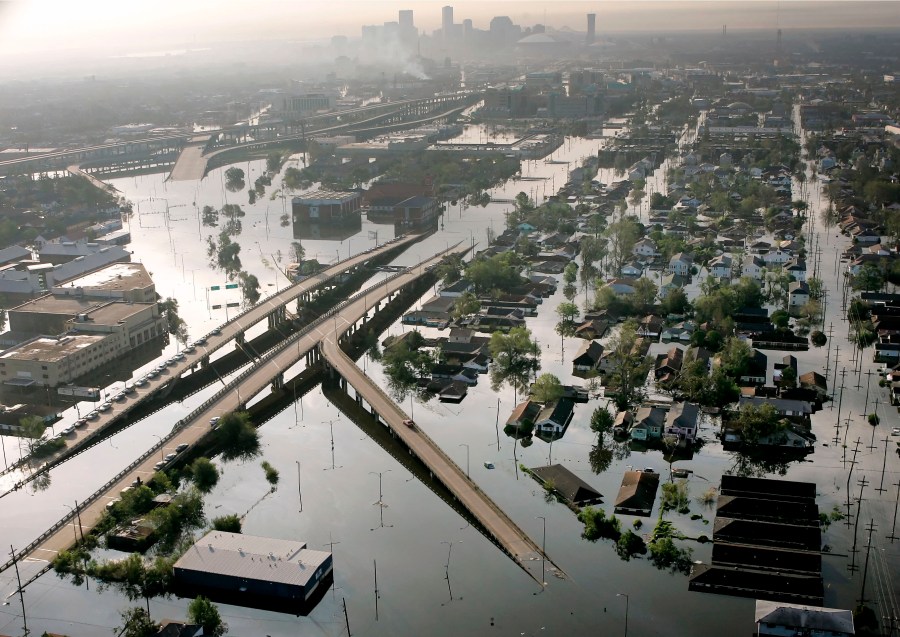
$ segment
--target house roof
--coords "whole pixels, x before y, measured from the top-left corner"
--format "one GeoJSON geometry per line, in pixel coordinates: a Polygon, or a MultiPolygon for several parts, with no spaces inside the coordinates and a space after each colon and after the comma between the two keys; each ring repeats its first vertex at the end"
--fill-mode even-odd
{"type": "Polygon", "coordinates": [[[566,424],[574,409],[574,401],[568,398],[560,398],[557,400],[547,404],[540,410],[535,420],[537,422],[548,420],[560,425],[566,424]]]}
{"type": "Polygon", "coordinates": [[[804,633],[811,631],[826,631],[833,633],[854,635],[855,631],[852,612],[848,610],[808,606],[763,600],[756,600],[755,622],[802,629],[804,633]]]}
{"type": "Polygon", "coordinates": [[[541,408],[540,404],[530,400],[526,400],[515,407],[515,408],[506,422],[507,425],[513,425],[524,422],[527,420],[534,421],[541,408]]]}
{"type": "Polygon", "coordinates": [[[582,344],[573,360],[573,364],[596,363],[600,358],[604,350],[603,346],[599,342],[591,340],[592,341],[586,341],[582,344]],[[581,361],[582,357],[584,357],[584,361],[581,361]]]}
{"type": "Polygon", "coordinates": [[[331,553],[306,549],[306,543],[294,540],[285,540],[218,531],[210,531],[193,545],[174,565],[176,572],[180,569],[267,582],[306,586],[318,569],[330,559],[331,553]]]}
{"type": "Polygon", "coordinates": [[[826,378],[817,372],[813,371],[800,375],[798,379],[801,386],[815,386],[823,389],[827,389],[827,382],[826,378]]]}
{"type": "Polygon", "coordinates": [[[544,482],[552,481],[555,489],[571,502],[577,505],[598,501],[604,496],[561,464],[555,464],[550,466],[538,467],[530,470],[544,482]]]}
{"type": "Polygon", "coordinates": [[[623,477],[614,507],[645,511],[649,513],[653,507],[659,482],[659,474],[654,472],[636,471],[626,471],[623,477]]]}
{"type": "Polygon", "coordinates": [[[657,427],[661,429],[666,417],[666,411],[660,407],[650,406],[642,406],[636,412],[633,423],[632,428],[640,426],[657,427]]]}
{"type": "Polygon", "coordinates": [[[699,405],[688,402],[676,403],[669,411],[666,418],[666,422],[667,426],[688,429],[696,428],[699,416],[699,405]]]}

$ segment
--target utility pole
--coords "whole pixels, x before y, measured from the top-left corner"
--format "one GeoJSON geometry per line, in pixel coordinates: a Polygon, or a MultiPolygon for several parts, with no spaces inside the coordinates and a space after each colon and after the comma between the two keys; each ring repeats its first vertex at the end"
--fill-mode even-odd
{"type": "Polygon", "coordinates": [[[336,468],[335,463],[335,450],[333,430],[333,424],[336,419],[332,419],[328,421],[323,421],[322,420],[323,424],[327,422],[330,426],[331,446],[331,454],[332,464],[331,469],[333,470],[336,468]]]}
{"type": "Polygon", "coordinates": [[[900,480],[895,486],[897,487],[897,494],[895,502],[895,508],[893,516],[892,529],[891,535],[885,537],[890,540],[893,545],[894,540],[899,539],[896,535],[896,525],[898,510],[898,505],[900,505],[900,480]]]}
{"type": "Polygon", "coordinates": [[[850,485],[853,469],[856,463],[856,458],[861,441],[858,437],[853,453],[853,458],[850,463],[846,488],[847,492],[847,525],[849,528],[851,516],[850,509],[851,504],[850,499],[850,485]]]}
{"type": "Polygon", "coordinates": [[[871,427],[872,431],[871,439],[870,444],[867,448],[872,451],[876,448],[874,444],[874,440],[875,432],[878,422],[878,416],[877,411],[878,403],[878,399],[876,399],[875,404],[873,415],[875,417],[873,421],[869,423],[871,427]]]}
{"type": "Polygon", "coordinates": [[[862,577],[860,597],[858,601],[859,605],[864,605],[866,602],[865,594],[867,574],[870,553],[871,549],[872,537],[875,528],[874,519],[871,519],[867,529],[869,533],[867,544],[867,548],[862,577]]]}
{"type": "Polygon", "coordinates": [[[301,465],[300,460],[296,460],[298,477],[298,486],[299,504],[300,506],[299,513],[303,512],[302,492],[301,475],[301,465]]]}
{"type": "MultiPolygon", "coordinates": [[[[837,384],[838,366],[840,347],[836,345],[836,350],[834,362],[834,377],[832,387],[836,387],[837,384]]],[[[827,381],[827,376],[826,379],[827,381]]]]}
{"type": "Polygon", "coordinates": [[[874,490],[880,493],[887,491],[883,486],[886,467],[886,459],[888,447],[888,442],[889,444],[890,440],[887,436],[883,439],[884,445],[884,452],[883,465],[881,475],[881,479],[880,486],[874,490]]]}
{"type": "MultiPolygon", "coordinates": [[[[829,327],[827,335],[828,341],[827,355],[826,358],[825,373],[826,379],[828,378],[830,370],[830,355],[832,342],[833,330],[833,323],[829,323],[829,327]]],[[[824,315],[824,309],[823,311],[823,317],[824,315]]]]}
{"type": "Polygon", "coordinates": [[[870,370],[868,370],[865,375],[867,376],[867,380],[866,391],[863,415],[864,417],[867,416],[867,411],[869,395],[871,377],[874,373],[870,370]]]}
{"type": "Polygon", "coordinates": [[[20,574],[16,557],[13,546],[11,544],[11,550],[10,554],[12,559],[16,574],[18,586],[18,590],[23,616],[23,627],[25,637],[30,634],[27,625],[27,620],[20,574]]]}
{"type": "MultiPolygon", "coordinates": [[[[840,419],[844,386],[844,376],[842,373],[842,379],[838,403],[838,409],[837,418],[835,426],[836,430],[835,433],[834,444],[840,443],[840,419]]],[[[846,460],[846,442],[845,440],[844,451],[844,460],[846,460]]],[[[845,368],[843,371],[846,372],[845,368]]]]}

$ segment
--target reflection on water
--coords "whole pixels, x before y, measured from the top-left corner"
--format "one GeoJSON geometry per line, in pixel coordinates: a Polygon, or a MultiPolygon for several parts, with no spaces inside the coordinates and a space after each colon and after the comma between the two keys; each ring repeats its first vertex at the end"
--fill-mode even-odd
{"type": "Polygon", "coordinates": [[[299,223],[295,221],[293,224],[293,235],[295,239],[310,240],[338,241],[342,242],[356,235],[361,231],[362,225],[361,218],[357,218],[338,224],[299,223]]]}

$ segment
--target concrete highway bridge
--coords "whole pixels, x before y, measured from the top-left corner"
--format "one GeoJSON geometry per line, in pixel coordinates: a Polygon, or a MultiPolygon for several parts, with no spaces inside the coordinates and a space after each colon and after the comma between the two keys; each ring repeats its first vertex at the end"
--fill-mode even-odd
{"type": "MultiPolygon", "coordinates": [[[[78,511],[71,512],[17,554],[25,572],[23,587],[34,581],[50,568],[50,563],[59,552],[72,546],[75,527],[90,530],[100,521],[108,504],[139,477],[146,482],[153,474],[158,455],[181,444],[196,445],[212,434],[208,422],[212,417],[244,409],[250,400],[271,386],[275,391],[284,385],[284,372],[303,360],[309,365],[322,362],[346,384],[356,388],[358,402],[366,401],[374,415],[390,429],[429,470],[434,480],[439,481],[479,523],[489,536],[532,577],[543,585],[536,567],[547,559],[539,547],[492,502],[432,440],[417,427],[409,428],[402,424],[407,417],[392,400],[378,389],[341,350],[342,339],[365,327],[369,314],[378,311],[381,305],[428,273],[450,254],[464,254],[468,249],[457,244],[417,265],[398,273],[343,302],[313,323],[258,358],[256,362],[177,424],[169,435],[147,451],[83,502],[78,511]]],[[[11,560],[0,566],[0,573],[14,565],[11,560]]]]}
{"type": "Polygon", "coordinates": [[[111,167],[126,168],[145,167],[149,165],[172,165],[184,150],[201,146],[201,154],[254,140],[273,142],[284,142],[282,138],[299,139],[316,132],[330,131],[334,132],[347,131],[353,128],[370,128],[380,123],[415,120],[450,110],[457,105],[468,104],[477,99],[477,94],[464,92],[413,99],[379,103],[357,108],[292,118],[270,119],[254,124],[238,124],[206,133],[185,133],[117,142],[74,149],[66,149],[8,160],[0,161],[0,176],[61,171],[73,165],[80,166],[87,172],[110,172],[111,167]]]}
{"type": "MultiPolygon", "coordinates": [[[[340,278],[353,272],[377,257],[400,251],[422,238],[416,234],[399,237],[379,246],[329,266],[319,273],[290,286],[265,299],[236,316],[218,328],[219,334],[209,334],[204,345],[197,346],[195,352],[185,353],[185,359],[167,367],[165,372],[147,382],[143,387],[135,387],[136,393],[121,403],[115,401],[110,411],[100,412],[98,418],[90,421],[85,429],[76,429],[73,435],[67,438],[67,447],[58,455],[49,459],[43,466],[34,468],[24,480],[13,487],[19,488],[40,473],[104,439],[108,431],[116,429],[129,414],[137,409],[146,401],[160,397],[184,374],[199,367],[207,366],[212,355],[233,341],[239,348],[245,344],[245,331],[265,319],[270,329],[287,322],[288,304],[299,299],[302,303],[311,300],[315,294],[335,285],[340,278]]],[[[10,469],[20,468],[15,465],[10,469]]]]}

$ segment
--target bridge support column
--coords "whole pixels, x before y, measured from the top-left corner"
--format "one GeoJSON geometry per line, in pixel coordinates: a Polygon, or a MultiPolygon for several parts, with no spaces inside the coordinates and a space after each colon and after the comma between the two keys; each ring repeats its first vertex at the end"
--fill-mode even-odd
{"type": "Polygon", "coordinates": [[[272,383],[272,389],[277,391],[284,387],[284,377],[283,373],[280,373],[274,377],[272,383]]]}
{"type": "Polygon", "coordinates": [[[235,335],[235,341],[236,343],[239,347],[245,343],[245,334],[242,330],[235,335]]]}
{"type": "Polygon", "coordinates": [[[210,362],[209,356],[208,355],[201,358],[200,363],[201,369],[209,366],[210,362]]]}

